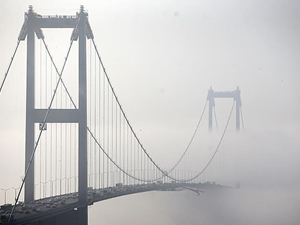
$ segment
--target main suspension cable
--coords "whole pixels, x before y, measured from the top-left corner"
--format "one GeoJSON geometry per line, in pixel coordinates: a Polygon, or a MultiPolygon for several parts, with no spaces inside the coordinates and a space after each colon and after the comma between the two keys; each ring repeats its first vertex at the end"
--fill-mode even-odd
{"type": "Polygon", "coordinates": [[[182,160],[185,155],[189,149],[192,143],[199,128],[201,122],[204,115],[205,110],[207,106],[207,102],[209,101],[206,101],[205,105],[200,118],[195,130],[190,141],[187,146],[185,150],[180,158],[176,163],[168,172],[169,173],[171,173],[177,166],[182,160]]]}
{"type": "Polygon", "coordinates": [[[89,127],[87,127],[87,130],[88,132],[95,141],[98,146],[106,156],[112,164],[116,166],[118,169],[131,178],[138,181],[145,182],[149,182],[149,180],[142,179],[134,176],[130,174],[127,172],[117,164],[103,148],[94,135],[91,131],[89,127]]]}
{"type": "MultiPolygon", "coordinates": [[[[112,85],[109,78],[105,68],[98,50],[96,45],[94,39],[92,39],[93,44],[95,49],[100,63],[102,67],[104,73],[106,77],[108,83],[121,111],[132,133],[145,154],[154,165],[162,174],[162,176],[155,179],[156,180],[153,181],[158,180],[164,177],[167,177],[174,181],[176,181],[176,178],[171,177],[168,173],[168,172],[161,169],[158,165],[152,158],[143,146],[137,135],[133,129],[120,103],[112,85]]],[[[136,180],[144,182],[144,181],[149,182],[147,181],[130,175],[130,177],[136,180]]],[[[101,150],[102,150],[104,154],[108,156],[108,155],[100,145],[99,146],[101,150]]],[[[92,135],[92,133],[88,128],[89,133],[95,138],[93,139],[99,143],[96,139],[94,135],[92,135]]],[[[110,161],[114,164],[120,169],[120,167],[116,165],[116,163],[112,161],[112,160],[109,156],[110,161]]],[[[125,172],[124,170],[121,171],[125,172]]],[[[127,175],[129,174],[127,173],[126,173],[127,175]]]]}
{"type": "MultiPolygon", "coordinates": [[[[188,182],[192,181],[196,179],[206,170],[213,160],[215,158],[216,154],[218,151],[223,140],[228,127],[228,126],[232,113],[235,103],[235,101],[234,100],[228,119],[226,125],[223,132],[220,140],[212,156],[205,167],[199,173],[193,177],[188,179],[178,179],[171,177],[168,173],[168,172],[163,171],[164,175],[160,177],[150,180],[142,179],[130,174],[123,169],[114,161],[102,147],[93,134],[89,128],[88,129],[87,127],[88,131],[95,141],[99,147],[111,162],[120,170],[128,176],[133,179],[138,181],[145,182],[151,182],[162,179],[163,177],[167,177],[174,181],[179,182],[188,182]]],[[[159,171],[161,169],[158,167],[153,163],[156,167],[159,171]]],[[[152,159],[150,158],[149,158],[150,160],[152,159]]]]}
{"type": "MultiPolygon", "coordinates": [[[[164,176],[168,176],[169,178],[169,175],[159,167],[157,163],[155,163],[143,146],[137,135],[133,129],[121,105],[115,92],[108,76],[105,68],[99,53],[95,43],[93,38],[92,41],[97,54],[99,60],[102,67],[108,83],[115,98],[122,113],[131,131],[138,143],[141,147],[143,151],[151,161],[164,176]]],[[[143,181],[142,179],[138,179],[136,180],[143,181]]],[[[170,178],[172,179],[171,176],[170,178]]],[[[95,140],[96,142],[96,139],[95,140]]]]}
{"type": "Polygon", "coordinates": [[[244,130],[244,122],[243,118],[242,107],[240,107],[240,112],[241,114],[242,126],[244,130]]]}
{"type": "Polygon", "coordinates": [[[213,109],[215,120],[217,130],[218,129],[218,125],[216,113],[215,107],[214,105],[213,109]]]}
{"type": "Polygon", "coordinates": [[[18,40],[17,45],[14,51],[13,55],[11,59],[8,67],[4,76],[4,78],[1,84],[0,89],[0,95],[1,93],[1,92],[5,83],[6,80],[12,64],[14,59],[20,43],[20,40],[18,40]]]}
{"type": "Polygon", "coordinates": [[[232,106],[231,109],[226,125],[223,132],[220,140],[212,156],[205,167],[203,168],[201,172],[200,172],[196,175],[193,177],[189,179],[181,180],[183,182],[188,182],[193,180],[199,177],[208,167],[211,163],[215,157],[223,140],[228,127],[229,122],[231,118],[233,110],[235,103],[235,101],[234,101],[232,106]]]}

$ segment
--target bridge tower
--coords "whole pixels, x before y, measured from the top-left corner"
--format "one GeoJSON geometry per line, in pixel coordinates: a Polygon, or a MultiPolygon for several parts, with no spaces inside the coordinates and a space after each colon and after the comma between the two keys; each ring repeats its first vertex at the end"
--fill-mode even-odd
{"type": "MultiPolygon", "coordinates": [[[[87,224],[87,76],[86,39],[91,38],[92,34],[88,21],[88,15],[84,10],[82,5],[80,11],[76,16],[42,16],[34,12],[33,7],[29,5],[29,9],[25,16],[25,20],[18,39],[22,42],[27,36],[27,61],[26,110],[25,167],[29,164],[31,158],[35,147],[35,134],[34,127],[35,123],[42,123],[47,113],[47,109],[35,109],[35,33],[38,39],[44,38],[41,28],[70,28],[74,29],[71,39],[73,42],[78,40],[79,46],[78,64],[79,68],[79,105],[78,109],[50,109],[46,123],[78,123],[79,131],[78,143],[79,149],[78,160],[79,188],[78,198],[79,204],[83,206],[78,208],[78,224],[82,225],[87,224]]],[[[34,200],[34,158],[25,181],[25,203],[34,200]]]]}
{"type": "Polygon", "coordinates": [[[240,94],[241,92],[238,86],[237,89],[233,91],[229,91],[217,92],[212,89],[212,87],[210,87],[209,91],[208,89],[207,101],[209,101],[209,129],[210,133],[212,131],[213,117],[213,107],[215,107],[215,98],[231,98],[235,100],[236,102],[236,129],[237,131],[240,130],[240,122],[241,114],[240,109],[242,105],[241,100],[240,94]]]}

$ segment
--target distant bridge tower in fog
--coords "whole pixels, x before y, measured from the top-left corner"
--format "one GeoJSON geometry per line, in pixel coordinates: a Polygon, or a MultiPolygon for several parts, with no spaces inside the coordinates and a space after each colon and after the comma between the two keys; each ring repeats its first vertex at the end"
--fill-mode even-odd
{"type": "Polygon", "coordinates": [[[241,91],[238,86],[237,89],[233,91],[222,91],[217,92],[212,89],[212,87],[210,87],[209,91],[208,89],[207,101],[209,101],[209,129],[210,133],[212,131],[213,117],[213,113],[215,105],[215,98],[233,98],[236,102],[236,129],[237,131],[240,130],[240,118],[242,117],[241,110],[242,102],[241,104],[241,99],[240,95],[241,91]]]}

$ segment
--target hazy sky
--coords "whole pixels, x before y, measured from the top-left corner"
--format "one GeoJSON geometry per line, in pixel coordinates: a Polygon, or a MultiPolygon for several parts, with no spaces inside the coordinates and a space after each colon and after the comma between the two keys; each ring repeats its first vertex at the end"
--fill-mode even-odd
{"type": "MultiPolygon", "coordinates": [[[[89,14],[89,20],[104,63],[120,101],[130,120],[145,146],[157,161],[169,168],[180,155],[190,139],[206,100],[207,91],[211,85],[216,90],[234,90],[238,85],[241,91],[245,129],[236,134],[234,120],[230,124],[229,130],[222,149],[227,155],[232,174],[228,180],[257,185],[300,185],[300,142],[299,138],[300,128],[300,74],[300,3],[296,0],[271,0],[267,1],[255,0],[242,1],[238,0],[222,1],[212,0],[184,1],[175,0],[129,1],[79,1],[75,0],[61,1],[13,1],[3,0],[1,4],[2,11],[0,15],[0,47],[1,51],[0,76],[1,82],[16,44],[18,35],[24,20],[24,14],[28,9],[28,5],[32,4],[36,12],[43,15],[67,14],[74,15],[82,3],[89,14]],[[172,159],[166,159],[164,155],[168,149],[174,153],[172,159]]],[[[22,42],[6,84],[0,96],[0,187],[4,188],[19,185],[24,166],[25,95],[26,43],[22,42]]],[[[71,31],[51,33],[47,37],[60,67],[68,46],[71,31]]],[[[231,100],[216,101],[216,108],[220,129],[224,127],[231,105],[231,100]]],[[[208,136],[207,114],[202,125],[204,138],[208,136]]],[[[215,146],[216,142],[207,145],[215,146]]]]}

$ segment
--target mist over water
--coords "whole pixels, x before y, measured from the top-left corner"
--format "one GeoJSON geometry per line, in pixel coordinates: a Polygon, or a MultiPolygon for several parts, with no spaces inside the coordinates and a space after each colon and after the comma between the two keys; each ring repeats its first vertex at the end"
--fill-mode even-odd
{"type": "Polygon", "coordinates": [[[300,196],[296,188],[285,189],[271,188],[243,188],[239,189],[233,188],[226,188],[215,190],[207,190],[199,196],[189,191],[173,192],[154,192],[131,195],[101,202],[89,207],[89,224],[94,225],[117,225],[121,224],[142,225],[240,225],[252,225],[256,224],[273,225],[280,225],[284,224],[295,225],[300,225],[300,219],[299,213],[300,205],[300,196]]]}

